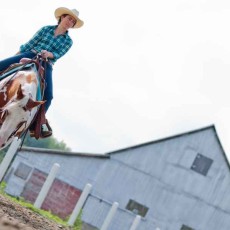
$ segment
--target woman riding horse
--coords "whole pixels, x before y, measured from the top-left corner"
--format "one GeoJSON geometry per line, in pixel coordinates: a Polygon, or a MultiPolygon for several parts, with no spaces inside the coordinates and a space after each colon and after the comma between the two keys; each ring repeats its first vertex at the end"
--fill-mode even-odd
{"type": "MultiPolygon", "coordinates": [[[[0,71],[7,69],[11,64],[18,63],[23,58],[33,58],[39,53],[43,56],[41,57],[48,60],[45,69],[45,76],[46,86],[44,94],[44,100],[46,100],[45,107],[45,112],[47,112],[53,98],[52,72],[53,66],[56,61],[69,51],[73,43],[73,42],[68,33],[68,29],[73,28],[79,28],[83,25],[83,21],[79,17],[79,12],[75,9],[71,10],[64,7],[60,7],[55,10],[54,15],[58,21],[58,25],[50,26],[45,26],[40,29],[35,34],[28,42],[20,46],[20,51],[14,56],[1,61],[0,62],[0,71]]],[[[47,124],[42,126],[41,133],[41,137],[47,137],[52,135],[52,130],[47,121],[47,124]]],[[[33,137],[35,132],[31,131],[30,135],[33,137]]]]}

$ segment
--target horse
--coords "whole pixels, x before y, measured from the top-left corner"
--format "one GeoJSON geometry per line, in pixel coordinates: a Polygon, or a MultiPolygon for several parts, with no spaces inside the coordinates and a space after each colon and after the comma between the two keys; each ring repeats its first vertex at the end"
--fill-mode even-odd
{"type": "MultiPolygon", "coordinates": [[[[32,62],[28,64],[21,64],[22,66],[16,68],[16,72],[10,74],[2,80],[0,82],[0,149],[2,149],[9,145],[15,137],[19,138],[27,131],[35,117],[38,111],[40,106],[46,102],[41,99],[41,92],[39,75],[36,64],[32,62]],[[39,98],[40,100],[36,99],[39,98]]],[[[28,62],[28,60],[22,60],[22,63],[28,62]]]]}

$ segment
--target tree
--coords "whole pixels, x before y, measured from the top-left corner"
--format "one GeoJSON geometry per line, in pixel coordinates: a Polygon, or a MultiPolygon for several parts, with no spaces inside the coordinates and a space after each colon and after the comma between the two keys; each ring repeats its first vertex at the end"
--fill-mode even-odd
{"type": "MultiPolygon", "coordinates": [[[[56,138],[52,137],[41,139],[36,140],[35,138],[31,138],[28,133],[23,141],[23,137],[22,139],[23,143],[23,146],[32,147],[40,148],[53,149],[61,150],[66,151],[71,151],[71,149],[63,142],[65,141],[58,141],[56,138]]],[[[0,151],[0,164],[3,159],[9,147],[6,148],[0,151]]]]}
{"type": "Polygon", "coordinates": [[[33,138],[32,138],[27,134],[23,143],[24,146],[32,147],[43,148],[52,149],[56,149],[66,151],[71,151],[71,149],[63,142],[65,141],[59,141],[55,138],[54,137],[50,137],[42,139],[35,140],[37,139],[33,138]]]}

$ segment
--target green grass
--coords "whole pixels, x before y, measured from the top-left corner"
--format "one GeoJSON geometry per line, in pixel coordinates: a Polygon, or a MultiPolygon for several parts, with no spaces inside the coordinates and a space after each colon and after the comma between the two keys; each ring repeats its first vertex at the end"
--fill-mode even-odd
{"type": "MultiPolygon", "coordinates": [[[[48,219],[55,221],[55,222],[64,226],[69,226],[68,224],[68,220],[64,220],[60,218],[59,217],[52,214],[51,212],[35,208],[33,205],[33,204],[27,202],[22,198],[17,198],[7,195],[4,191],[6,187],[6,183],[4,182],[3,181],[0,185],[0,194],[4,195],[5,196],[11,200],[16,203],[33,211],[34,212],[39,214],[47,218],[48,219]]],[[[81,222],[81,213],[80,213],[74,225],[71,229],[74,230],[81,230],[82,223],[81,222]]]]}

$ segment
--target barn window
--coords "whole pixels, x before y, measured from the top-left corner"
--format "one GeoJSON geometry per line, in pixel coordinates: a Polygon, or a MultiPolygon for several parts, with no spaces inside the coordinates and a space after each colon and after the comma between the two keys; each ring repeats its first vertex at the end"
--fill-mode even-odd
{"type": "Polygon", "coordinates": [[[185,225],[182,225],[182,226],[180,230],[194,230],[194,229],[185,225]]]}
{"type": "Polygon", "coordinates": [[[197,155],[191,167],[191,169],[205,176],[206,176],[213,162],[213,160],[207,157],[200,154],[197,154],[197,155]]]}
{"type": "Polygon", "coordinates": [[[143,217],[145,216],[148,211],[149,208],[135,201],[130,199],[126,207],[126,209],[131,211],[137,215],[139,215],[143,217]]]}
{"type": "Polygon", "coordinates": [[[25,180],[26,180],[30,173],[32,169],[31,167],[23,163],[20,163],[16,170],[14,174],[15,174],[15,176],[19,177],[25,180]]]}

